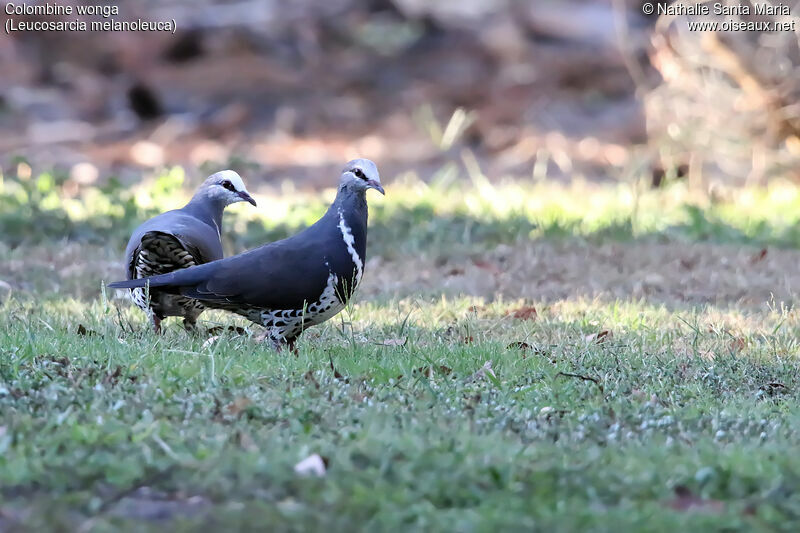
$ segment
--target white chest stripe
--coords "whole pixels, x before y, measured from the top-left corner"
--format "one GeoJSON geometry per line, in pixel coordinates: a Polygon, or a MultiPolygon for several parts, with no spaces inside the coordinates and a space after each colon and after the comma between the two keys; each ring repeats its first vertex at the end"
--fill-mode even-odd
{"type": "Polygon", "coordinates": [[[339,209],[339,222],[338,226],[342,234],[343,239],[349,253],[355,265],[356,272],[355,283],[359,282],[363,272],[363,263],[354,247],[354,242],[355,240],[349,227],[346,225],[342,211],[339,209]]]}

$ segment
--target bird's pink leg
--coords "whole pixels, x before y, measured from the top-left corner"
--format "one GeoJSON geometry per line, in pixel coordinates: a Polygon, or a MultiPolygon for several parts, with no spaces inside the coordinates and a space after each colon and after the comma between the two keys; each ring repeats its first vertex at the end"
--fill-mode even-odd
{"type": "Polygon", "coordinates": [[[299,352],[295,344],[296,338],[292,338],[290,339],[286,339],[286,344],[288,349],[297,357],[299,357],[299,352]]]}

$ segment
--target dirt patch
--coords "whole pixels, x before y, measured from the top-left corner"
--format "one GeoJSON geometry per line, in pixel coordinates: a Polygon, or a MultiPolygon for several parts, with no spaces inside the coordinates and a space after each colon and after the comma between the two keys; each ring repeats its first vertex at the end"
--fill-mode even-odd
{"type": "Polygon", "coordinates": [[[102,280],[110,281],[124,275],[124,268],[121,254],[109,248],[76,243],[60,243],[48,245],[26,246],[11,250],[0,245],[0,280],[8,285],[12,294],[53,292],[82,299],[93,299],[99,295],[102,280]]]}
{"type": "MultiPolygon", "coordinates": [[[[611,300],[645,300],[654,304],[664,304],[672,308],[707,304],[762,309],[769,303],[792,305],[800,282],[800,251],[706,244],[670,243],[611,243],[597,245],[579,241],[563,242],[534,241],[512,246],[502,245],[479,258],[455,257],[443,260],[421,256],[407,257],[400,261],[374,257],[368,261],[361,289],[362,299],[394,295],[401,297],[424,294],[472,295],[492,300],[501,297],[505,300],[525,299],[550,302],[579,298],[599,298],[611,300]]],[[[27,247],[24,254],[12,254],[0,263],[0,279],[9,284],[16,293],[52,291],[82,299],[97,298],[101,280],[116,279],[123,275],[121,260],[106,249],[71,243],[56,248],[44,246],[27,247]]]]}
{"type": "Polygon", "coordinates": [[[793,250],[763,250],[756,248],[706,244],[668,243],[616,243],[593,245],[582,242],[553,242],[535,241],[512,246],[502,245],[478,261],[467,259],[450,259],[443,264],[427,259],[412,258],[402,262],[388,262],[376,257],[368,263],[362,288],[366,297],[389,293],[404,295],[427,293],[467,294],[492,299],[500,297],[506,300],[527,299],[539,301],[556,301],[581,297],[615,300],[643,300],[672,307],[708,304],[749,308],[762,308],[769,302],[792,304],[800,281],[800,273],[796,266],[800,260],[800,252],[793,250]]]}

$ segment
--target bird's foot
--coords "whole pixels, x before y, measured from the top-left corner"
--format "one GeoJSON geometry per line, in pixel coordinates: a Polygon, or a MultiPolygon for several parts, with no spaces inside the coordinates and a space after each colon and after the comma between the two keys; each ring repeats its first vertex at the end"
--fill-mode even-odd
{"type": "Polygon", "coordinates": [[[280,342],[271,336],[268,331],[264,331],[255,335],[253,338],[256,342],[260,343],[265,342],[271,342],[276,351],[280,351],[281,347],[280,342]]]}
{"type": "Polygon", "coordinates": [[[272,343],[272,345],[276,352],[282,352],[284,347],[288,348],[293,353],[297,356],[299,353],[295,345],[295,339],[277,339],[269,334],[268,332],[264,332],[255,336],[254,339],[257,342],[264,342],[268,341],[272,343]]]}
{"type": "Polygon", "coordinates": [[[281,353],[283,350],[284,345],[283,344],[280,340],[276,339],[272,339],[272,343],[274,348],[276,352],[281,353]]]}
{"type": "Polygon", "coordinates": [[[288,349],[297,357],[299,357],[299,351],[295,343],[295,339],[287,339],[285,342],[288,349]]]}
{"type": "Polygon", "coordinates": [[[184,329],[188,332],[192,333],[196,333],[198,330],[196,326],[196,321],[192,321],[187,318],[184,318],[183,323],[184,329]]]}

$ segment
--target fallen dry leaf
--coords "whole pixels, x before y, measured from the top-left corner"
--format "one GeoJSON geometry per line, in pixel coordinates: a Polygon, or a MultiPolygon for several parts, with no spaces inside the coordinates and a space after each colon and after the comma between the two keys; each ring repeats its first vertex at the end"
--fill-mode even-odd
{"type": "Polygon", "coordinates": [[[380,346],[404,346],[407,341],[407,336],[402,338],[398,338],[386,339],[381,342],[376,344],[380,346]]]}
{"type": "Polygon", "coordinates": [[[491,375],[497,381],[497,377],[492,368],[492,361],[490,360],[485,362],[483,366],[476,372],[467,378],[464,382],[472,382],[481,379],[485,378],[487,374],[491,375]]]}
{"type": "Polygon", "coordinates": [[[538,315],[536,308],[532,306],[525,306],[512,310],[506,311],[506,316],[510,316],[512,318],[522,320],[535,320],[538,315]]]}
{"type": "Polygon", "coordinates": [[[767,248],[762,248],[759,253],[755,255],[751,258],[751,264],[755,264],[765,259],[768,253],[768,252],[767,248]]]}
{"type": "Polygon", "coordinates": [[[690,511],[701,511],[715,514],[723,512],[724,508],[724,502],[712,499],[705,499],[692,493],[687,487],[680,485],[674,488],[675,498],[666,503],[673,510],[685,512],[690,511]]]}
{"type": "Polygon", "coordinates": [[[319,477],[325,476],[327,468],[325,460],[319,454],[312,454],[295,465],[294,470],[298,475],[307,476],[311,475],[319,477]]]}
{"type": "Polygon", "coordinates": [[[444,375],[448,375],[452,372],[451,368],[444,365],[439,365],[438,367],[430,366],[423,366],[413,370],[412,375],[416,375],[421,374],[429,378],[432,374],[433,369],[435,369],[440,373],[444,375]]]}
{"type": "Polygon", "coordinates": [[[602,343],[613,338],[613,333],[609,330],[605,330],[595,333],[585,336],[584,339],[587,343],[590,342],[594,342],[598,344],[602,343]]]}
{"type": "Polygon", "coordinates": [[[734,337],[730,343],[730,350],[735,353],[741,351],[746,347],[747,343],[746,339],[739,337],[734,337]]]}
{"type": "Polygon", "coordinates": [[[481,269],[489,271],[492,275],[498,275],[502,273],[502,270],[495,265],[495,264],[485,260],[481,259],[473,259],[473,264],[477,267],[481,269]]]}
{"type": "Polygon", "coordinates": [[[239,415],[247,409],[252,404],[252,400],[246,397],[237,397],[233,402],[226,406],[225,411],[230,415],[235,417],[239,415]]]}

